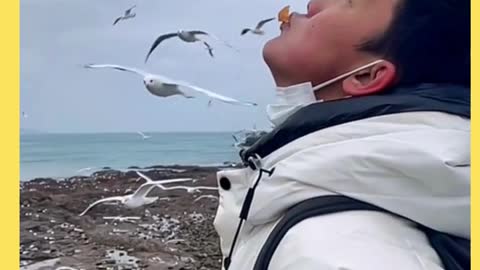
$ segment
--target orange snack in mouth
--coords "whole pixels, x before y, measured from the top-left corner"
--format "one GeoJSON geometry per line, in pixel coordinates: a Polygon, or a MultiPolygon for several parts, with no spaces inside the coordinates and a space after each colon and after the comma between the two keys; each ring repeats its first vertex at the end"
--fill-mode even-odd
{"type": "Polygon", "coordinates": [[[282,23],[289,23],[290,15],[290,9],[289,11],[290,6],[285,6],[287,7],[282,8],[278,14],[278,21],[282,23]]]}

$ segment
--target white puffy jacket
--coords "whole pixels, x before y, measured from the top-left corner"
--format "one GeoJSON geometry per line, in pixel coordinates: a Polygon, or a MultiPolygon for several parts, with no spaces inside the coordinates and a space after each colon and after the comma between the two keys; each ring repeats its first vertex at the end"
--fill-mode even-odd
{"type": "MultiPolygon", "coordinates": [[[[272,177],[264,175],[256,191],[248,219],[244,225],[235,248],[229,270],[251,270],[261,248],[272,229],[288,208],[304,200],[324,195],[340,194],[373,204],[440,231],[470,239],[470,120],[462,117],[440,112],[407,112],[373,117],[325,128],[292,141],[262,159],[264,169],[276,167],[272,177]]],[[[409,221],[382,212],[350,211],[316,217],[305,220],[290,229],[276,250],[269,266],[270,270],[302,269],[330,270],[443,269],[440,259],[429,243],[425,235],[409,221]]],[[[228,255],[239,219],[239,214],[246,192],[259,173],[247,167],[242,169],[226,170],[218,173],[219,186],[223,187],[220,191],[220,201],[214,224],[221,239],[221,247],[224,258],[228,255]]]]}

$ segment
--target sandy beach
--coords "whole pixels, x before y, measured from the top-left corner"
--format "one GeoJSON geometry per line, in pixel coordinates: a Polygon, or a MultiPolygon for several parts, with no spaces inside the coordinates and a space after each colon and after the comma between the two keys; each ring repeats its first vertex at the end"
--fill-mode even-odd
{"type": "MultiPolygon", "coordinates": [[[[193,201],[202,195],[218,195],[217,191],[213,190],[191,193],[181,190],[163,191],[157,188],[148,196],[160,196],[159,200],[152,204],[133,209],[129,209],[119,205],[104,204],[93,209],[84,216],[78,216],[90,203],[105,197],[125,195],[131,193],[145,181],[137,181],[138,176],[133,169],[126,172],[107,170],[94,173],[90,176],[78,176],[62,180],[46,179],[35,179],[21,183],[20,191],[21,243],[20,249],[21,269],[27,270],[40,269],[110,269],[114,270],[135,269],[161,270],[166,269],[220,269],[221,259],[218,237],[213,226],[214,217],[219,201],[211,196],[193,201]],[[111,220],[104,217],[135,217],[129,220],[111,220]]],[[[187,177],[198,179],[198,181],[185,183],[185,185],[217,186],[216,173],[220,167],[170,166],[157,166],[142,171],[154,180],[187,177]]]]}

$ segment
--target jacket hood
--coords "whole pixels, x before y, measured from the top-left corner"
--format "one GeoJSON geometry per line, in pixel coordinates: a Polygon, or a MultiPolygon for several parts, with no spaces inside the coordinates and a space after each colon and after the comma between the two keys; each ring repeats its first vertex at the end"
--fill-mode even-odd
{"type": "Polygon", "coordinates": [[[353,98],[312,104],[303,108],[288,118],[285,122],[263,137],[255,144],[247,150],[240,152],[241,159],[246,164],[249,157],[257,155],[262,158],[267,156],[284,145],[310,133],[329,127],[366,118],[404,112],[411,112],[430,111],[443,112],[464,117],[470,119],[470,89],[462,86],[452,85],[422,84],[415,87],[405,88],[394,88],[377,95],[353,98]]]}

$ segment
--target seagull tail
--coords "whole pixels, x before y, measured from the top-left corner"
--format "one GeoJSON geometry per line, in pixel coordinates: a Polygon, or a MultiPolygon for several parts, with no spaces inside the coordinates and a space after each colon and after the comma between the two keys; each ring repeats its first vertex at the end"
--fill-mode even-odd
{"type": "Polygon", "coordinates": [[[253,102],[243,102],[240,104],[247,106],[258,106],[258,104],[253,102]]]}

